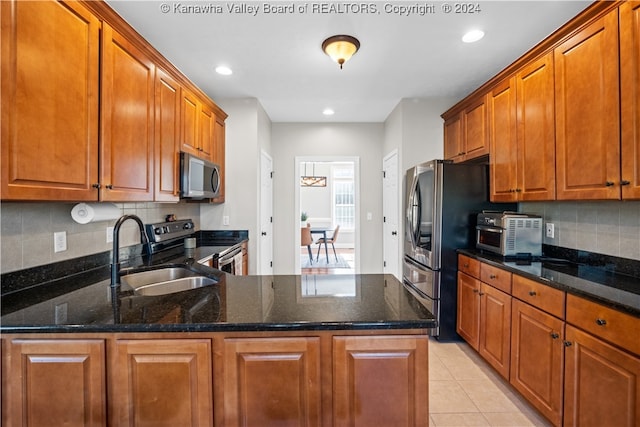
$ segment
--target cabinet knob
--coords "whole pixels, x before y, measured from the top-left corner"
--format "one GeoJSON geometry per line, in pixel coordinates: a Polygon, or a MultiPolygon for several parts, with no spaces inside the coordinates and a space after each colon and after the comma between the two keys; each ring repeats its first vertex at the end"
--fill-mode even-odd
{"type": "Polygon", "coordinates": [[[492,274],[488,277],[491,279],[496,279],[497,277],[497,275],[492,274]]]}
{"type": "Polygon", "coordinates": [[[605,319],[601,319],[600,318],[596,319],[596,324],[600,326],[605,326],[607,323],[605,319]]]}
{"type": "Polygon", "coordinates": [[[530,296],[535,296],[538,294],[534,291],[532,290],[528,292],[530,296]]]}
{"type": "Polygon", "coordinates": [[[610,187],[615,185],[615,183],[611,181],[607,181],[605,184],[605,186],[610,187]]]}
{"type": "Polygon", "coordinates": [[[473,289],[474,294],[475,293],[479,293],[479,290],[477,289],[473,289]]]}
{"type": "Polygon", "coordinates": [[[569,347],[573,345],[573,343],[569,341],[563,341],[565,347],[569,347]]]}
{"type": "Polygon", "coordinates": [[[100,189],[101,187],[100,183],[96,183],[91,186],[96,189],[100,189]]]}
{"type": "Polygon", "coordinates": [[[630,181],[626,180],[622,180],[620,183],[621,187],[622,186],[630,185],[630,181]]]}
{"type": "Polygon", "coordinates": [[[113,189],[113,185],[109,184],[105,186],[106,188],[110,190],[113,189]]]}
{"type": "Polygon", "coordinates": [[[485,293],[480,292],[478,293],[480,297],[481,296],[485,295],[485,293]]]}
{"type": "Polygon", "coordinates": [[[559,334],[556,332],[552,332],[550,335],[553,340],[554,338],[554,340],[559,338],[559,334]]]}
{"type": "Polygon", "coordinates": [[[523,191],[521,190],[523,189],[517,188],[516,187],[515,192],[519,193],[523,191]]]}

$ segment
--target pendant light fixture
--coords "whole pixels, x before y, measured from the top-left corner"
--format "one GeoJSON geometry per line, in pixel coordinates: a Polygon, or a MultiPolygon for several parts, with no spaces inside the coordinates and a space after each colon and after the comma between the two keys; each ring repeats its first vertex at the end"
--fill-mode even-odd
{"type": "Polygon", "coordinates": [[[360,47],[360,42],[354,37],[347,35],[336,35],[326,39],[322,44],[322,50],[336,62],[337,62],[342,70],[343,64],[347,61],[357,52],[360,47]]]}
{"type": "Polygon", "coordinates": [[[313,171],[313,175],[307,175],[307,162],[304,162],[304,166],[305,172],[304,176],[301,176],[301,179],[300,183],[301,187],[326,187],[327,183],[327,176],[315,176],[315,162],[312,163],[313,171]]]}

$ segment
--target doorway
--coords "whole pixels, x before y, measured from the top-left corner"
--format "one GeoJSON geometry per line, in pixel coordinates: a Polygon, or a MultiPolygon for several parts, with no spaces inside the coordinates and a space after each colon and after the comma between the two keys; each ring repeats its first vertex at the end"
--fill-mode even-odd
{"type": "Polygon", "coordinates": [[[298,219],[295,232],[297,253],[295,269],[297,274],[353,274],[359,272],[359,174],[359,157],[314,157],[295,157],[295,200],[296,211],[294,217],[298,219]],[[311,236],[311,244],[307,246],[301,245],[306,226],[311,236]]]}

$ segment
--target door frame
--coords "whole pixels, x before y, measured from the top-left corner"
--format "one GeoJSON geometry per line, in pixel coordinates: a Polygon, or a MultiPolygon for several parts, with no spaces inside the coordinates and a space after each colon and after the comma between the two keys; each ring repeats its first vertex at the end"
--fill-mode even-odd
{"type": "Polygon", "coordinates": [[[300,257],[300,220],[300,187],[299,183],[300,171],[300,164],[306,162],[352,162],[354,166],[355,211],[354,240],[354,251],[355,273],[360,274],[360,189],[360,156],[296,156],[294,159],[294,207],[295,211],[293,216],[296,220],[292,224],[294,240],[294,274],[301,274],[300,257]]]}

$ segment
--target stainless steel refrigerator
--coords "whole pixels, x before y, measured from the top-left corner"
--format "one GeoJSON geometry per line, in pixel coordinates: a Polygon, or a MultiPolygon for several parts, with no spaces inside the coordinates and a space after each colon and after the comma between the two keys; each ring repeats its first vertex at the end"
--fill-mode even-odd
{"type": "Polygon", "coordinates": [[[405,217],[403,281],[420,296],[420,300],[438,319],[439,327],[433,333],[441,340],[455,340],[460,338],[456,332],[457,300],[457,249],[475,247],[475,227],[477,214],[483,210],[517,210],[517,205],[509,203],[489,203],[488,164],[456,164],[441,160],[433,160],[408,169],[406,175],[405,217]]]}

